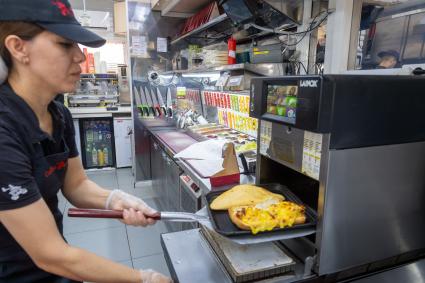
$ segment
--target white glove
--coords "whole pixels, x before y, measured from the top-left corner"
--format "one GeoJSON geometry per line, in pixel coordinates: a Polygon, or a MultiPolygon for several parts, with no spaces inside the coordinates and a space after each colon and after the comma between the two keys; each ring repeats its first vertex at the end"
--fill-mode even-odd
{"type": "Polygon", "coordinates": [[[4,61],[0,55],[0,84],[1,84],[6,81],[6,80],[8,76],[8,69],[4,61]]]}
{"type": "Polygon", "coordinates": [[[153,270],[149,269],[147,270],[142,270],[140,271],[142,279],[142,283],[170,283],[174,282],[171,280],[171,278],[165,276],[153,270]]]}
{"type": "Polygon", "coordinates": [[[123,222],[128,225],[137,226],[143,226],[152,225],[157,221],[152,218],[158,215],[158,212],[154,209],[150,207],[141,199],[120,190],[113,190],[108,197],[105,205],[106,209],[119,210],[123,210],[123,222]]]}

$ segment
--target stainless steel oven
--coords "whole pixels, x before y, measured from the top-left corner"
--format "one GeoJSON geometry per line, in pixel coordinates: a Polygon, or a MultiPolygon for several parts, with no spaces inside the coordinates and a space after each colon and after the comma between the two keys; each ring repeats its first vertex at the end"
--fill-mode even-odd
{"type": "Polygon", "coordinates": [[[317,211],[319,217],[315,235],[302,239],[307,244],[300,245],[300,239],[282,241],[284,245],[298,255],[312,246],[307,255],[315,260],[313,271],[319,275],[335,275],[337,280],[390,267],[422,257],[425,251],[425,227],[418,223],[425,223],[425,97],[421,91],[425,86],[425,78],[409,76],[325,75],[275,78],[256,78],[252,80],[250,115],[260,120],[256,181],[260,184],[276,182],[286,186],[305,203],[317,211]]]}

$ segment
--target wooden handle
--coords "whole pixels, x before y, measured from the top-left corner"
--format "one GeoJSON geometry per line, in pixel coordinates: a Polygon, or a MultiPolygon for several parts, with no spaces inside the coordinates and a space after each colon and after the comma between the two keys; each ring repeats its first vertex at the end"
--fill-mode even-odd
{"type": "MultiPolygon", "coordinates": [[[[68,211],[68,215],[69,217],[90,218],[105,218],[122,219],[123,217],[123,211],[112,210],[90,209],[86,209],[70,208],[68,211]]],[[[157,214],[149,217],[155,220],[161,220],[161,215],[159,211],[157,214]]]]}

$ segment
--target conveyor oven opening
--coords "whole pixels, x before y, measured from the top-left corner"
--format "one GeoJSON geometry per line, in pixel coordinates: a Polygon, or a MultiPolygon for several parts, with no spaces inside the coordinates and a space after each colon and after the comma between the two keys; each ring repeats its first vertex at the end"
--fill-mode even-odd
{"type": "Polygon", "coordinates": [[[306,205],[313,209],[317,214],[319,197],[319,187],[320,183],[316,180],[279,163],[271,159],[260,155],[262,169],[259,173],[259,182],[264,184],[269,183],[278,183],[285,186],[294,194],[306,205]]]}

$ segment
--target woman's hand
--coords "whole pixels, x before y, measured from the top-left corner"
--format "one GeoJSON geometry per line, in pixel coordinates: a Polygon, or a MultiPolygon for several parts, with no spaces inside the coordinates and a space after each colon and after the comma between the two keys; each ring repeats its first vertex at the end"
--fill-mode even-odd
{"type": "Polygon", "coordinates": [[[123,210],[123,222],[128,225],[137,226],[143,226],[152,225],[157,222],[151,217],[155,217],[158,213],[157,211],[150,207],[141,199],[124,192],[120,190],[113,190],[108,197],[106,203],[106,209],[119,210],[123,210]]]}
{"type": "Polygon", "coordinates": [[[170,278],[163,275],[154,271],[155,270],[148,269],[150,270],[141,270],[142,283],[170,283],[174,282],[170,278]]]}

